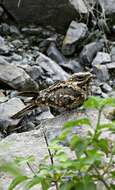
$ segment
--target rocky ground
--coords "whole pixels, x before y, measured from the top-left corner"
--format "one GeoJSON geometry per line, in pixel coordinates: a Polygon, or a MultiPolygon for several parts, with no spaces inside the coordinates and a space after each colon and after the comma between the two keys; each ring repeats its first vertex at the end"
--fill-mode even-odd
{"type": "MultiPolygon", "coordinates": [[[[0,153],[1,157],[4,157],[9,160],[18,155],[26,155],[35,154],[38,160],[41,160],[47,151],[42,134],[39,130],[43,127],[47,128],[47,134],[49,139],[50,139],[59,133],[60,129],[65,121],[74,119],[79,116],[77,109],[69,113],[63,113],[59,116],[54,117],[54,112],[51,111],[49,107],[39,108],[33,111],[23,118],[16,120],[11,119],[11,116],[25,107],[27,99],[18,97],[16,95],[17,91],[38,91],[48,87],[56,82],[66,80],[71,74],[82,71],[90,71],[96,74],[96,78],[92,85],[92,94],[97,96],[104,97],[110,96],[115,97],[115,22],[112,26],[108,25],[104,28],[105,20],[98,19],[99,23],[95,23],[95,20],[92,16],[92,20],[86,24],[86,21],[82,22],[78,22],[77,20],[72,20],[65,34],[57,33],[55,29],[51,27],[44,27],[32,25],[24,27],[18,27],[13,24],[8,24],[4,22],[1,22],[0,27],[0,135],[1,143],[9,143],[9,149],[0,153]],[[109,27],[110,31],[107,31],[109,27]]],[[[96,114],[94,110],[93,109],[89,114],[95,126],[96,114]]],[[[6,186],[8,179],[4,178],[3,181],[3,189],[6,190],[6,186]]],[[[81,127],[78,131],[79,134],[85,134],[85,129],[81,127]]],[[[107,121],[104,115],[103,116],[103,121],[107,121]]],[[[84,116],[84,113],[80,114],[80,116],[84,116]]],[[[108,16],[111,17],[112,13],[108,16]]]]}
{"type": "Polygon", "coordinates": [[[71,74],[82,71],[90,71],[96,74],[96,78],[92,87],[92,94],[97,95],[103,97],[107,97],[111,94],[114,97],[115,79],[115,50],[114,41],[111,41],[106,38],[105,42],[105,36],[102,32],[97,30],[90,32],[86,24],[82,23],[77,23],[76,21],[72,21],[65,35],[59,34],[52,30],[47,28],[37,27],[33,26],[19,29],[15,26],[4,23],[0,25],[0,93],[0,125],[1,137],[9,134],[13,132],[20,132],[34,129],[41,121],[45,119],[54,117],[49,108],[47,107],[43,108],[39,108],[34,111],[28,115],[23,119],[15,120],[11,120],[10,117],[18,111],[25,107],[25,99],[17,97],[16,94],[17,91],[34,91],[43,89],[59,81],[66,80],[71,74]],[[89,37],[95,35],[96,35],[94,39],[89,37]]]}

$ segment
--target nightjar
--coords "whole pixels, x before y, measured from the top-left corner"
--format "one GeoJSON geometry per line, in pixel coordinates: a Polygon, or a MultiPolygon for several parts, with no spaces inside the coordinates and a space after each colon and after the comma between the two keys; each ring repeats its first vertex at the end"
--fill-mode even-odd
{"type": "Polygon", "coordinates": [[[57,108],[63,108],[66,110],[70,110],[74,108],[76,108],[82,105],[87,98],[90,93],[90,82],[93,77],[93,75],[89,72],[80,72],[72,75],[71,76],[68,80],[59,82],[58,83],[51,86],[46,89],[42,90],[38,92],[21,92],[17,95],[31,97],[35,97],[30,101],[30,104],[20,111],[11,117],[14,119],[17,119],[23,116],[27,113],[36,108],[42,106],[48,106],[57,108]]]}

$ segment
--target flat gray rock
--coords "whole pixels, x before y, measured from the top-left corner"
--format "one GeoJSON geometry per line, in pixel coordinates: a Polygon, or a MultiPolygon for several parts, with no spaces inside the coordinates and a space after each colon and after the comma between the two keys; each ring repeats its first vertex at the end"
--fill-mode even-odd
{"type": "Polygon", "coordinates": [[[111,58],[110,54],[103,52],[98,52],[92,63],[92,66],[99,64],[99,65],[103,64],[107,64],[107,63],[111,62],[111,58]]]}
{"type": "Polygon", "coordinates": [[[49,77],[50,78],[54,81],[58,81],[65,80],[69,77],[69,74],[64,71],[58,64],[43,54],[41,53],[39,53],[39,55],[37,59],[35,64],[41,67],[41,68],[49,77]]]}
{"type": "MultiPolygon", "coordinates": [[[[0,158],[9,161],[16,157],[16,156],[20,156],[24,157],[28,156],[33,155],[36,157],[36,162],[38,163],[42,162],[44,157],[47,153],[47,150],[44,138],[43,137],[43,133],[41,128],[40,130],[36,130],[28,132],[17,134],[13,134],[4,139],[0,142],[0,146],[5,148],[3,150],[1,147],[0,152],[0,158]]],[[[66,121],[75,119],[79,117],[87,117],[81,112],[77,112],[74,110],[73,112],[67,113],[64,114],[48,120],[44,121],[41,125],[46,131],[47,136],[49,140],[53,138],[58,135],[59,135],[61,129],[63,125],[66,121]]],[[[10,182],[12,178],[10,175],[6,174],[1,176],[1,185],[3,189],[4,190],[6,190],[8,185],[10,182]]],[[[96,122],[96,117],[97,112],[94,110],[89,110],[87,113],[90,117],[93,123],[93,126],[95,126],[96,122]]],[[[87,133],[87,127],[84,127],[82,126],[77,128],[77,133],[85,136],[87,133]]],[[[28,168],[29,167],[23,167],[26,173],[31,174],[28,168]]],[[[103,123],[107,121],[104,116],[103,114],[101,119],[103,123]]],[[[32,188],[32,190],[41,190],[41,188],[39,187],[34,187],[36,188],[32,188]]]]}
{"type": "Polygon", "coordinates": [[[11,119],[11,115],[12,116],[25,107],[23,102],[18,98],[12,98],[5,102],[0,104],[0,130],[2,133],[6,133],[7,135],[7,130],[11,131],[10,130],[10,126],[12,128],[16,126],[19,123],[20,119],[16,120],[11,119]]]}

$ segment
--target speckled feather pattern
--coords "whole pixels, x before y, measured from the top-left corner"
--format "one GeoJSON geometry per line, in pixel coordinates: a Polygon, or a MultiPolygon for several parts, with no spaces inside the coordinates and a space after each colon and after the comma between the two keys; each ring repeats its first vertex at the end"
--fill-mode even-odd
{"type": "MultiPolygon", "coordinates": [[[[39,92],[37,98],[36,95],[33,101],[26,107],[25,108],[14,115],[11,117],[14,119],[20,118],[28,112],[38,107],[43,106],[47,106],[64,108],[65,110],[69,110],[81,106],[83,103],[87,98],[90,92],[89,91],[90,82],[92,78],[92,74],[88,72],[84,72],[82,73],[78,73],[74,74],[66,81],[62,81],[57,84],[55,84],[46,89],[42,90],[39,92]]],[[[22,95],[30,96],[30,93],[32,96],[32,92],[22,92],[22,95]]],[[[33,93],[33,97],[35,93],[33,93]]],[[[21,93],[20,94],[21,96],[21,93]]]]}

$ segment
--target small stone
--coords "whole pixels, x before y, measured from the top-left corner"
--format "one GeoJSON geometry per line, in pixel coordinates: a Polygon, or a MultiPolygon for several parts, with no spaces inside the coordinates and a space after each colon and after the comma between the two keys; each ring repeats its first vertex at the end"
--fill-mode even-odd
{"type": "Polygon", "coordinates": [[[106,65],[109,70],[115,70],[115,62],[112,62],[106,65]]]}
{"type": "Polygon", "coordinates": [[[0,54],[8,53],[8,51],[9,51],[7,46],[5,45],[5,41],[3,37],[0,36],[0,54]]]}
{"type": "Polygon", "coordinates": [[[72,60],[67,60],[65,64],[62,65],[62,66],[65,70],[66,71],[70,72],[69,71],[72,73],[83,72],[84,70],[82,66],[81,65],[78,60],[70,59],[72,60]]]}
{"type": "Polygon", "coordinates": [[[97,79],[98,79],[103,82],[104,82],[108,81],[110,77],[108,71],[107,67],[105,66],[107,65],[96,65],[93,67],[93,71],[96,75],[97,79]]]}
{"type": "Polygon", "coordinates": [[[101,51],[103,49],[104,45],[102,42],[93,42],[89,44],[88,44],[85,46],[84,47],[80,54],[80,61],[81,65],[86,66],[91,66],[91,64],[98,51],[101,51]]]}
{"type": "Polygon", "coordinates": [[[72,55],[75,51],[77,45],[79,45],[80,41],[84,39],[87,36],[88,30],[87,26],[83,23],[77,23],[76,21],[72,21],[67,32],[63,42],[62,49],[63,54],[67,56],[72,55]]]}
{"type": "Polygon", "coordinates": [[[102,91],[100,87],[98,86],[92,86],[92,87],[91,91],[93,95],[101,95],[102,93],[102,91]]]}
{"type": "Polygon", "coordinates": [[[49,57],[57,63],[59,64],[63,63],[62,64],[66,62],[65,58],[62,54],[57,48],[55,43],[53,42],[52,42],[49,47],[47,51],[47,53],[48,57],[49,57]]]}
{"type": "Polygon", "coordinates": [[[42,76],[43,72],[43,71],[40,66],[35,66],[37,65],[32,66],[28,65],[23,69],[29,74],[29,77],[30,75],[32,79],[39,83],[39,78],[42,76]]]}
{"type": "Polygon", "coordinates": [[[100,85],[102,90],[104,93],[108,93],[112,91],[112,90],[111,86],[106,83],[104,83],[100,85]]]}
{"type": "Polygon", "coordinates": [[[107,94],[103,92],[102,91],[101,97],[104,98],[108,98],[108,94],[107,94]]]}
{"type": "Polygon", "coordinates": [[[20,35],[20,33],[17,27],[13,25],[11,25],[9,29],[11,34],[14,35],[20,35]]]}
{"type": "Polygon", "coordinates": [[[92,63],[92,66],[99,64],[99,65],[102,64],[108,64],[106,63],[111,62],[111,58],[110,54],[103,52],[98,52],[92,63]]]}
{"type": "Polygon", "coordinates": [[[115,46],[113,46],[110,53],[111,55],[112,62],[115,62],[115,46]]]}
{"type": "Polygon", "coordinates": [[[17,40],[12,41],[13,46],[17,48],[19,48],[23,46],[22,42],[20,40],[16,39],[17,40]]]}

